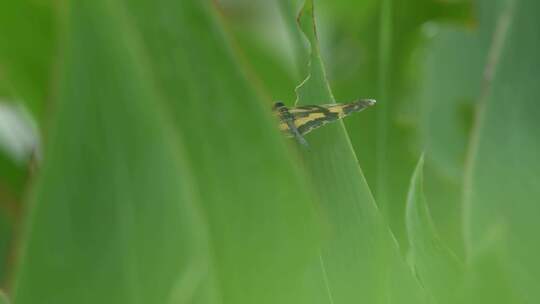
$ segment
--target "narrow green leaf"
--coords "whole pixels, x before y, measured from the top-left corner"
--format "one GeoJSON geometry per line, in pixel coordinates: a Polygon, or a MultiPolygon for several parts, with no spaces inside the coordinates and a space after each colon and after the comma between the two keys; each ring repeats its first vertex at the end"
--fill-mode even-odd
{"type": "Polygon", "coordinates": [[[349,119],[345,121],[351,141],[381,212],[386,218],[404,253],[408,244],[404,222],[405,204],[410,176],[422,148],[418,140],[419,108],[419,99],[412,96],[418,80],[418,64],[423,58],[418,52],[418,45],[426,41],[422,34],[422,29],[427,28],[436,20],[442,19],[454,22],[466,18],[471,1],[448,1],[416,0],[404,1],[387,0],[383,1],[339,1],[328,1],[324,8],[327,12],[333,6],[340,7],[348,12],[330,18],[333,28],[327,40],[332,42],[324,49],[329,68],[329,76],[335,96],[340,100],[354,99],[360,96],[374,98],[378,100],[377,109],[349,119]],[[365,14],[365,18],[352,16],[359,16],[365,14]]]}
{"type": "MultiPolygon", "coordinates": [[[[540,163],[537,158],[540,153],[540,129],[538,125],[540,88],[537,81],[540,77],[539,65],[540,59],[537,55],[540,51],[540,20],[534,16],[540,9],[540,2],[533,0],[503,1],[504,7],[498,20],[486,66],[484,83],[481,94],[466,167],[465,200],[465,216],[467,248],[471,257],[485,251],[489,244],[494,248],[487,256],[493,256],[493,268],[508,269],[504,284],[516,296],[512,303],[539,303],[540,291],[537,287],[540,277],[540,242],[537,236],[540,192],[540,163]]],[[[501,278],[485,277],[487,283],[501,278]]],[[[502,298],[493,303],[504,303],[502,298]]]]}
{"type": "MultiPolygon", "coordinates": [[[[395,242],[386,224],[380,216],[351,146],[342,122],[330,124],[307,135],[310,146],[300,151],[307,169],[312,177],[317,197],[321,202],[323,213],[328,219],[328,236],[321,250],[321,263],[327,287],[332,303],[364,302],[369,303],[423,303],[422,293],[416,281],[402,260],[395,242]]],[[[305,82],[297,89],[299,105],[328,103],[334,101],[327,82],[318,46],[314,16],[313,1],[306,1],[299,18],[300,26],[311,44],[310,73],[305,82]]]]}
{"type": "Polygon", "coordinates": [[[484,69],[497,20],[501,12],[502,4],[491,1],[479,1],[475,3],[477,16],[474,22],[476,26],[467,28],[449,24],[438,24],[433,22],[424,26],[424,33],[430,39],[424,49],[421,62],[423,77],[420,83],[419,98],[421,104],[419,134],[427,153],[425,170],[426,180],[425,190],[440,236],[458,255],[463,256],[463,205],[455,202],[461,201],[465,156],[470,134],[475,103],[481,91],[484,69]]]}
{"type": "Polygon", "coordinates": [[[160,98],[147,72],[140,45],[125,18],[124,11],[117,1],[73,1],[69,6],[64,68],[61,72],[61,84],[45,151],[45,157],[39,180],[32,194],[25,244],[15,291],[15,303],[167,303],[174,283],[189,274],[189,268],[207,255],[204,249],[205,232],[195,208],[196,199],[193,195],[190,173],[180,151],[178,135],[172,132],[168,117],[161,109],[160,98]]]}
{"type": "Polygon", "coordinates": [[[271,114],[271,101],[261,98],[244,72],[228,41],[228,33],[223,28],[214,5],[209,1],[183,1],[163,0],[151,2],[139,0],[125,2],[133,21],[144,43],[149,62],[158,81],[161,95],[165,101],[185,144],[187,158],[197,185],[196,191],[201,199],[201,208],[207,222],[210,236],[211,272],[216,294],[221,302],[235,304],[250,303],[309,303],[300,298],[299,291],[303,286],[307,264],[315,258],[319,231],[309,188],[297,162],[292,159],[282,136],[277,129],[277,122],[271,114]]]}
{"type": "Polygon", "coordinates": [[[408,233],[409,247],[411,262],[416,274],[431,297],[437,303],[457,303],[460,296],[458,292],[463,280],[463,265],[457,258],[444,244],[440,239],[432,222],[429,210],[424,198],[423,187],[424,180],[423,176],[424,158],[423,155],[418,163],[411,180],[407,203],[406,216],[406,221],[408,233]]]}

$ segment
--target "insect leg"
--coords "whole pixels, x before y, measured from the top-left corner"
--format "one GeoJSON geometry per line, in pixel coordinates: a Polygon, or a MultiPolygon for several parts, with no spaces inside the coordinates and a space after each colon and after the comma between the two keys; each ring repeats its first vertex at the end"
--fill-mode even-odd
{"type": "Polygon", "coordinates": [[[287,123],[291,132],[292,132],[297,141],[301,144],[307,147],[309,146],[307,141],[305,139],[300,133],[297,128],[292,121],[288,120],[287,123]]]}

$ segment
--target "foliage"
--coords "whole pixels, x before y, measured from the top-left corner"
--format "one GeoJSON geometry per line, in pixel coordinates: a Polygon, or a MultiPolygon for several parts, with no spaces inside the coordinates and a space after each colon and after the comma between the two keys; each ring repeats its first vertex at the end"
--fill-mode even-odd
{"type": "Polygon", "coordinates": [[[287,1],[110,0],[46,1],[0,1],[0,137],[0,283],[15,303],[395,303],[538,303],[540,295],[535,287],[540,278],[540,244],[536,238],[540,178],[538,122],[540,23],[534,14],[540,10],[537,0],[457,1],[416,0],[405,3],[389,0],[287,1]],[[350,101],[359,97],[377,98],[377,105],[342,122],[330,124],[307,135],[308,149],[280,135],[270,111],[273,100],[300,105],[350,101]],[[20,134],[32,139],[24,146],[20,134]]]}

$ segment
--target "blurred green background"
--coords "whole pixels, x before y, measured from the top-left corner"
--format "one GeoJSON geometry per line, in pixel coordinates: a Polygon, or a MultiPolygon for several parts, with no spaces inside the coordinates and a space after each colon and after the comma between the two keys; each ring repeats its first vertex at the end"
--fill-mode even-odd
{"type": "Polygon", "coordinates": [[[271,0],[63,0],[0,0],[0,291],[0,302],[27,303],[331,303],[540,303],[540,241],[538,237],[540,209],[540,19],[540,2],[533,0],[271,0]],[[272,101],[280,100],[289,106],[351,101],[360,97],[377,99],[376,106],[308,134],[309,149],[283,137],[271,112],[272,101]]]}

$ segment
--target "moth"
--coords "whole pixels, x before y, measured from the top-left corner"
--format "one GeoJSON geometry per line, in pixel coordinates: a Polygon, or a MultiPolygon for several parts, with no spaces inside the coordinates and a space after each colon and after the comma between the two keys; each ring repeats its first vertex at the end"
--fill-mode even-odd
{"type": "Polygon", "coordinates": [[[348,103],[344,103],[317,105],[300,106],[288,108],[281,102],[276,102],[273,107],[274,114],[278,117],[280,130],[288,137],[294,137],[300,143],[307,146],[308,144],[304,137],[307,133],[326,124],[343,118],[355,112],[358,112],[373,105],[377,102],[372,99],[362,99],[348,103]]]}

